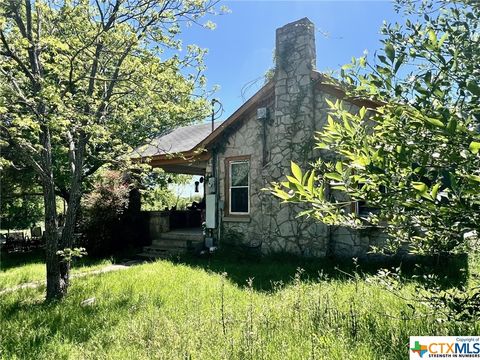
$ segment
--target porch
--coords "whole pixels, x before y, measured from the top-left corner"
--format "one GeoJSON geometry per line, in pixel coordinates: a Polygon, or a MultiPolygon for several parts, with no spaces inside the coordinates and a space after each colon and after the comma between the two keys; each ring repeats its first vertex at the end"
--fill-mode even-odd
{"type": "MultiPolygon", "coordinates": [[[[210,195],[205,195],[213,192],[210,188],[214,182],[207,183],[207,167],[211,154],[203,148],[196,148],[198,144],[211,134],[213,124],[199,124],[176,129],[171,132],[152,141],[151,143],[137,149],[132,157],[133,161],[145,162],[156,168],[162,168],[166,173],[177,174],[183,174],[200,176],[199,181],[195,184],[196,192],[203,193],[201,200],[194,201],[184,209],[179,209],[175,206],[159,211],[151,211],[145,212],[148,222],[149,237],[152,244],[144,247],[141,256],[154,258],[175,255],[189,251],[200,251],[204,246],[204,233],[202,229],[202,224],[207,223],[213,224],[209,219],[215,216],[215,202],[210,195]]],[[[220,124],[215,124],[215,128],[220,124]]]]}

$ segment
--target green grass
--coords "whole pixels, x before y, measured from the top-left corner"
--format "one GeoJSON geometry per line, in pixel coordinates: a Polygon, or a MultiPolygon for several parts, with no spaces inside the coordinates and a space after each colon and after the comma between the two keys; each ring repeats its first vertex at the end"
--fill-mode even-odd
{"type": "MultiPolygon", "coordinates": [[[[46,269],[44,261],[44,255],[42,251],[35,251],[28,253],[22,253],[0,254],[0,291],[21,284],[31,282],[44,281],[46,276],[46,269]]],[[[95,259],[83,258],[73,262],[72,274],[76,274],[100,269],[112,263],[111,259],[95,259]]]]}
{"type": "MultiPolygon", "coordinates": [[[[479,332],[480,324],[470,323],[438,322],[419,307],[415,311],[408,306],[406,301],[378,286],[358,278],[352,278],[335,269],[338,264],[325,260],[305,260],[288,258],[248,259],[218,255],[207,259],[183,259],[175,262],[161,261],[132,267],[127,270],[75,279],[66,299],[60,303],[44,304],[43,289],[25,289],[0,297],[0,316],[2,323],[0,330],[0,358],[12,359],[291,359],[408,359],[408,336],[413,335],[473,335],[479,332]],[[94,305],[82,307],[80,303],[91,296],[96,298],[94,305]]],[[[455,284],[467,281],[477,284],[478,263],[472,261],[468,278],[447,276],[446,281],[455,284]]],[[[404,287],[400,295],[409,297],[415,286],[413,282],[404,287]]],[[[341,263],[343,271],[350,272],[353,266],[341,263]]],[[[375,269],[365,268],[365,274],[375,269]]]]}

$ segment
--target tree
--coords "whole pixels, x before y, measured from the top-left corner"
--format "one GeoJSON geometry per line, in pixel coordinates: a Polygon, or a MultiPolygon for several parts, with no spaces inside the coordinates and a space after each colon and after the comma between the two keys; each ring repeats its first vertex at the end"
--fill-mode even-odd
{"type": "Polygon", "coordinates": [[[205,51],[193,45],[181,52],[181,42],[178,37],[183,24],[199,23],[202,16],[214,12],[215,0],[86,0],[74,1],[52,0],[3,0],[0,6],[0,92],[1,140],[17,152],[14,161],[23,161],[33,168],[41,184],[45,210],[47,281],[47,300],[58,299],[65,295],[69,282],[69,261],[62,261],[58,254],[72,247],[72,236],[83,185],[89,175],[105,164],[112,163],[118,166],[127,161],[125,154],[143,141],[179,124],[202,119],[208,108],[204,95],[203,56],[205,51]],[[64,228],[59,235],[56,202],[57,193],[69,199],[64,228]]]}
{"type": "Polygon", "coordinates": [[[366,55],[341,68],[342,84],[347,97],[366,98],[374,100],[378,106],[353,110],[347,108],[345,101],[329,102],[330,112],[327,125],[317,136],[317,145],[323,155],[305,175],[297,165],[292,164],[292,175],[286,182],[273,185],[272,193],[288,202],[301,202],[311,205],[302,215],[311,216],[327,224],[347,226],[351,228],[384,227],[390,239],[383,251],[394,252],[408,241],[412,252],[437,255],[462,251],[478,233],[480,221],[480,65],[480,7],[478,2],[423,1],[399,0],[396,4],[397,11],[404,11],[405,24],[385,24],[381,30],[384,35],[383,48],[371,61],[366,55]],[[364,203],[373,211],[364,214],[349,211],[352,202],[364,203]],[[332,161],[322,161],[326,153],[332,161]]]}

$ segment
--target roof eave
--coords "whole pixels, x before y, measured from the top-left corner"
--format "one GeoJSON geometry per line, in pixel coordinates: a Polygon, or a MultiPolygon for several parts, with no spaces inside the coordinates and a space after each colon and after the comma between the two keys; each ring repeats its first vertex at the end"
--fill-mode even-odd
{"type": "Polygon", "coordinates": [[[209,148],[212,143],[221,135],[223,131],[227,128],[233,123],[240,119],[243,114],[251,109],[257,102],[263,98],[270,92],[274,90],[274,81],[270,80],[251,97],[240,107],[226,120],[220,125],[201,142],[195,147],[192,150],[199,148],[209,148]]]}

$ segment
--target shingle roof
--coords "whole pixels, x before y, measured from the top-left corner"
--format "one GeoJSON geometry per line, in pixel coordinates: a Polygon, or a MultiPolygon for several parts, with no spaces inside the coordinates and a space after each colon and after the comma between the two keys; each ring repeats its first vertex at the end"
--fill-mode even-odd
{"type": "MultiPolygon", "coordinates": [[[[212,131],[212,126],[210,122],[208,123],[204,123],[181,127],[173,130],[169,133],[158,137],[146,144],[141,146],[134,150],[132,157],[134,158],[143,157],[150,157],[160,155],[172,154],[191,150],[194,148],[208,136],[212,131]]],[[[214,126],[215,130],[222,122],[215,122],[214,126]]]]}

